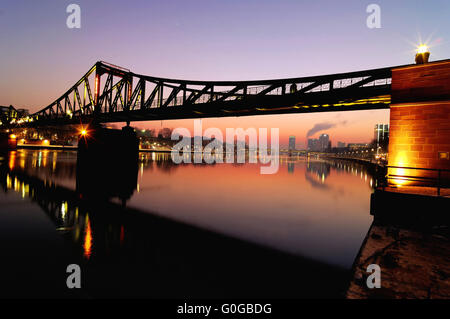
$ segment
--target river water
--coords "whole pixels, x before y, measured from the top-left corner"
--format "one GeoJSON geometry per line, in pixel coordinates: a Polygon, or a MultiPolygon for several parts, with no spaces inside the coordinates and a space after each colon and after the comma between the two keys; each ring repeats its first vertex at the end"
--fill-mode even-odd
{"type": "Polygon", "coordinates": [[[280,156],[280,167],[275,175],[260,175],[260,164],[174,164],[168,153],[140,153],[138,163],[132,167],[115,163],[115,158],[104,158],[109,167],[107,173],[77,168],[77,153],[73,151],[20,149],[1,155],[0,230],[0,247],[2,254],[0,287],[2,297],[179,297],[276,297],[291,298],[314,297],[342,297],[347,286],[352,265],[372,222],[370,212],[370,197],[376,182],[371,170],[353,162],[299,157],[280,156]],[[67,264],[81,265],[82,289],[67,289],[67,264]]]}

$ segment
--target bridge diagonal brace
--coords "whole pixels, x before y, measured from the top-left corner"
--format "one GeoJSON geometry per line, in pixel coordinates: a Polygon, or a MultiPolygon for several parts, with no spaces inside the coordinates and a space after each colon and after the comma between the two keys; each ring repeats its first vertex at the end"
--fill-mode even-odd
{"type": "Polygon", "coordinates": [[[144,105],[144,109],[146,109],[150,108],[160,88],[161,84],[159,82],[155,87],[147,100],[144,105]]]}
{"type": "MultiPolygon", "coordinates": [[[[121,92],[124,85],[124,81],[123,79],[119,81],[114,87],[117,91],[115,96],[113,102],[112,106],[109,107],[113,109],[113,111],[117,111],[117,105],[119,98],[120,98],[122,102],[123,98],[121,92]]],[[[112,92],[111,93],[112,95],[112,92]]]]}
{"type": "Polygon", "coordinates": [[[312,83],[295,92],[294,94],[300,95],[307,92],[321,85],[328,83],[331,80],[327,79],[323,79],[325,80],[319,80],[312,83]]]}
{"type": "Polygon", "coordinates": [[[355,88],[360,87],[373,81],[378,80],[383,78],[383,76],[370,76],[366,78],[356,82],[344,88],[344,89],[355,88]]]}
{"type": "Polygon", "coordinates": [[[272,85],[271,85],[267,88],[258,93],[257,96],[261,96],[265,95],[269,93],[275,89],[279,88],[285,84],[282,83],[276,83],[272,85]]]}
{"type": "Polygon", "coordinates": [[[129,110],[134,110],[135,108],[135,100],[138,96],[139,92],[140,93],[142,85],[144,84],[144,80],[142,79],[141,79],[136,86],[132,93],[128,103],[127,108],[129,110]]]}
{"type": "Polygon", "coordinates": [[[74,100],[74,105],[75,107],[75,102],[78,102],[79,107],[81,108],[83,107],[81,102],[81,98],[77,87],[75,87],[74,90],[75,99],[74,100]]]}
{"type": "Polygon", "coordinates": [[[65,99],[65,108],[71,110],[72,113],[75,113],[76,109],[75,108],[75,104],[73,108],[72,105],[68,96],[66,94],[65,99]]]}
{"type": "Polygon", "coordinates": [[[94,100],[90,86],[89,82],[86,78],[85,83],[88,95],[89,101],[90,101],[90,105],[95,105],[94,100]]]}
{"type": "Polygon", "coordinates": [[[181,89],[185,88],[183,87],[185,86],[181,85],[176,88],[173,88],[168,98],[162,106],[163,107],[167,107],[176,96],[177,96],[181,89]]]}
{"type": "Polygon", "coordinates": [[[212,90],[213,86],[214,85],[209,84],[208,85],[204,85],[206,86],[199,92],[192,92],[189,97],[186,101],[186,104],[193,104],[203,95],[207,93],[208,93],[209,90],[212,90]]]}
{"type": "MultiPolygon", "coordinates": [[[[105,100],[105,96],[106,98],[108,94],[112,94],[112,92],[109,92],[109,87],[113,80],[113,78],[112,74],[108,74],[107,80],[104,86],[104,87],[103,91],[98,100],[98,106],[101,108],[105,100]]],[[[105,112],[106,110],[106,106],[108,105],[105,105],[105,112]]],[[[92,100],[91,103],[93,102],[92,100]]]]}
{"type": "Polygon", "coordinates": [[[214,101],[219,102],[221,102],[234,95],[240,90],[243,89],[245,93],[246,89],[246,86],[242,85],[234,87],[232,90],[231,90],[221,96],[214,101]]]}
{"type": "Polygon", "coordinates": [[[59,99],[57,102],[57,115],[60,111],[61,114],[64,114],[65,113],[63,108],[61,104],[61,102],[59,99]]]}

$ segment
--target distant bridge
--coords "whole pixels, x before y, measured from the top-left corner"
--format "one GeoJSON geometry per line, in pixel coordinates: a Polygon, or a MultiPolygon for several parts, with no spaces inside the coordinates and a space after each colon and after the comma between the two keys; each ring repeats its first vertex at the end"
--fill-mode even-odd
{"type": "Polygon", "coordinates": [[[9,121],[2,121],[2,126],[24,126],[22,127],[88,123],[94,120],[99,123],[198,118],[317,112],[359,110],[389,108],[390,102],[392,68],[385,68],[337,74],[283,79],[250,81],[193,81],[161,78],[133,73],[127,69],[104,62],[97,62],[86,74],[54,102],[33,114],[19,118],[13,118],[9,121]]]}

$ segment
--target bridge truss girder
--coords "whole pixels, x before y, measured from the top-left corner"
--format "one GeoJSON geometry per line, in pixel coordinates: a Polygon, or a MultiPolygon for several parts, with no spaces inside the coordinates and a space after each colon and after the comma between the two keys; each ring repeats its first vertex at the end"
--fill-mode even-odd
{"type": "Polygon", "coordinates": [[[11,124],[23,126],[62,125],[68,124],[85,123],[95,121],[99,123],[217,117],[316,112],[389,108],[390,100],[391,68],[386,68],[338,74],[285,79],[252,81],[192,81],[160,78],[137,74],[123,68],[104,62],[97,62],[78,82],[51,104],[26,118],[20,119],[11,124]]]}

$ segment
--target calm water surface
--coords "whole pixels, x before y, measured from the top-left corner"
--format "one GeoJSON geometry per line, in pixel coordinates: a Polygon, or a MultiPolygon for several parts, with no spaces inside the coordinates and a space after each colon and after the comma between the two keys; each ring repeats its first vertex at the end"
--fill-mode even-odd
{"type": "Polygon", "coordinates": [[[141,153],[136,167],[125,167],[111,158],[104,158],[107,175],[77,167],[77,153],[72,151],[18,150],[2,156],[0,225],[2,231],[1,244],[7,261],[2,270],[15,274],[4,282],[14,288],[8,292],[4,290],[1,295],[32,295],[39,292],[39,288],[25,288],[24,268],[31,263],[38,263],[43,275],[33,279],[46,286],[48,295],[84,297],[109,296],[151,297],[220,296],[313,297],[317,296],[340,297],[345,289],[350,269],[372,221],[369,211],[370,197],[375,181],[370,170],[356,163],[296,157],[281,157],[278,174],[260,175],[260,164],[173,164],[168,153],[141,153]],[[65,265],[78,262],[86,272],[84,289],[74,293],[65,290],[65,265]]]}

